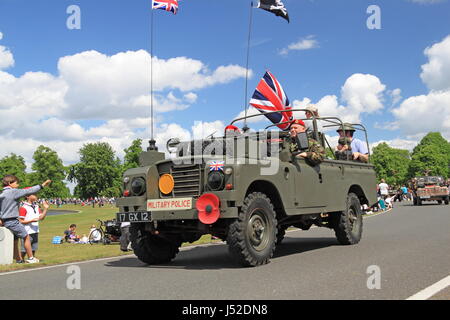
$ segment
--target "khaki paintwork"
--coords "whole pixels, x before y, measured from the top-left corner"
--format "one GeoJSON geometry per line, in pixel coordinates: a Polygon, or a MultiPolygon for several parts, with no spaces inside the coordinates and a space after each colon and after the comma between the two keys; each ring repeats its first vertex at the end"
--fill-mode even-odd
{"type": "MultiPolygon", "coordinates": [[[[215,192],[207,192],[216,194],[221,201],[220,207],[221,219],[238,217],[239,209],[243,204],[249,189],[256,184],[261,185],[257,192],[268,193],[278,196],[281,201],[283,213],[287,216],[324,213],[345,210],[347,197],[350,192],[356,193],[362,202],[370,206],[376,203],[376,179],[373,165],[352,161],[324,160],[319,166],[313,167],[309,165],[302,159],[293,158],[285,142],[280,153],[277,157],[267,158],[257,161],[251,158],[247,152],[241,157],[233,158],[232,163],[226,163],[224,168],[231,167],[233,171],[232,175],[226,176],[226,183],[233,184],[233,189],[215,192]],[[267,167],[278,161],[278,170],[273,175],[261,175],[261,167],[267,167]]],[[[140,197],[125,197],[117,199],[117,204],[120,212],[146,211],[146,199],[160,199],[158,184],[159,174],[157,170],[157,166],[172,160],[160,160],[164,154],[156,151],[148,151],[141,154],[140,161],[144,166],[128,170],[124,176],[129,177],[130,181],[123,187],[128,190],[133,177],[144,177],[147,182],[147,193],[140,197]]],[[[152,213],[152,221],[171,220],[183,220],[198,219],[194,198],[193,209],[178,211],[160,211],[152,213]]],[[[201,181],[206,182],[209,171],[207,166],[202,172],[203,177],[201,181]]],[[[204,163],[211,160],[224,158],[211,156],[203,159],[204,163]]],[[[194,161],[200,161],[200,156],[185,158],[194,161]]]]}

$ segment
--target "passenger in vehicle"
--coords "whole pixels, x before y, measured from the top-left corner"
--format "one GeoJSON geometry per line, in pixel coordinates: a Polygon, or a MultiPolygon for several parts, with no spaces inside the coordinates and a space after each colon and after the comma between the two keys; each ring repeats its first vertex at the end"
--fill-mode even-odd
{"type": "MultiPolygon", "coordinates": [[[[296,155],[296,157],[303,158],[311,165],[316,166],[322,162],[326,154],[324,149],[315,139],[308,138],[308,142],[309,146],[307,150],[296,155]]],[[[298,133],[306,132],[306,128],[305,123],[301,120],[293,120],[289,127],[290,135],[289,140],[291,152],[299,152],[298,146],[294,139],[298,133]]]]}
{"type": "MultiPolygon", "coordinates": [[[[320,117],[319,115],[317,106],[313,104],[309,104],[306,108],[305,115],[307,119],[305,123],[307,131],[310,132],[314,132],[313,121],[313,117],[317,118],[320,117]]],[[[317,129],[318,133],[323,131],[321,121],[316,119],[317,129]]]]}
{"type": "MultiPolygon", "coordinates": [[[[350,147],[352,151],[353,159],[354,160],[360,161],[366,163],[367,163],[369,159],[368,150],[366,143],[358,139],[354,138],[353,137],[355,131],[356,131],[354,127],[350,124],[346,123],[344,123],[345,136],[342,127],[339,127],[337,131],[338,132],[340,137],[345,137],[349,139],[350,139],[350,147]]],[[[337,149],[336,147],[336,151],[340,151],[337,149]]]]}

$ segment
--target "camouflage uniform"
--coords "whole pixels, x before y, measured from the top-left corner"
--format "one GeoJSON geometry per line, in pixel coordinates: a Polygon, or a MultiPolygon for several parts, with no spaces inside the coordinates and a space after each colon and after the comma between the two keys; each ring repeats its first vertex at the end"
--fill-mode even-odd
{"type": "MultiPolygon", "coordinates": [[[[326,155],[325,149],[320,145],[320,143],[313,139],[309,138],[308,137],[309,146],[308,150],[304,152],[306,152],[307,156],[305,159],[308,163],[314,166],[319,164],[322,162],[326,155]]],[[[290,151],[293,152],[297,152],[299,151],[298,147],[296,143],[292,138],[288,138],[290,151]]]]}

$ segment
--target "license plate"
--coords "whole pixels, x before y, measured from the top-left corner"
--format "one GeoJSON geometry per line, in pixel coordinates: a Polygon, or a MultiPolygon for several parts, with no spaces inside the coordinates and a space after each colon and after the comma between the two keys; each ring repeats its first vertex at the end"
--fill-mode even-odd
{"type": "Polygon", "coordinates": [[[126,212],[122,213],[117,213],[117,220],[120,222],[147,222],[151,221],[151,213],[149,212],[126,212]]]}
{"type": "Polygon", "coordinates": [[[431,197],[429,196],[422,196],[419,198],[424,199],[428,199],[431,197]]]}
{"type": "Polygon", "coordinates": [[[147,200],[147,211],[166,211],[187,210],[192,209],[193,198],[172,198],[168,199],[153,199],[147,200]]]}

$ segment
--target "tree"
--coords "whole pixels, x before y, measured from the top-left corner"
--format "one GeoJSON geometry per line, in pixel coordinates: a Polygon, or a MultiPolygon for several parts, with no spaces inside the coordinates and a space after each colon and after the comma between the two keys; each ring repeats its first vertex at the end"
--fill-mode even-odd
{"type": "Polygon", "coordinates": [[[433,176],[434,175],[444,176],[445,178],[449,178],[450,151],[450,143],[442,137],[442,135],[438,132],[431,132],[426,135],[414,149],[412,155],[412,160],[409,169],[409,176],[411,177],[427,175],[433,176]]]}
{"type": "Polygon", "coordinates": [[[139,167],[139,155],[143,152],[142,145],[142,139],[135,139],[132,143],[130,147],[124,149],[125,154],[124,158],[123,171],[125,171],[131,168],[139,167]]]}
{"type": "Polygon", "coordinates": [[[28,176],[26,172],[26,166],[24,158],[13,153],[8,156],[6,156],[0,160],[0,178],[2,178],[6,175],[15,175],[19,179],[22,186],[28,186],[28,176]]]}
{"type": "Polygon", "coordinates": [[[62,161],[58,156],[57,152],[41,144],[36,150],[33,155],[34,162],[31,169],[35,171],[30,174],[30,184],[33,185],[39,184],[48,179],[53,180],[49,187],[44,189],[39,195],[43,198],[63,198],[71,196],[69,190],[63,181],[66,177],[67,173],[62,161]]]}
{"type": "Polygon", "coordinates": [[[410,155],[408,150],[396,149],[383,142],[375,147],[373,149],[373,153],[371,159],[376,171],[377,176],[379,180],[384,179],[390,185],[401,185],[407,182],[408,176],[408,171],[410,160],[410,155]]]}
{"type": "Polygon", "coordinates": [[[70,166],[68,177],[70,181],[78,183],[76,190],[76,195],[82,198],[99,197],[97,196],[115,197],[120,194],[121,186],[121,166],[120,161],[115,155],[115,153],[110,144],[103,142],[85,144],[79,151],[80,157],[80,162],[74,165],[70,166]]]}

